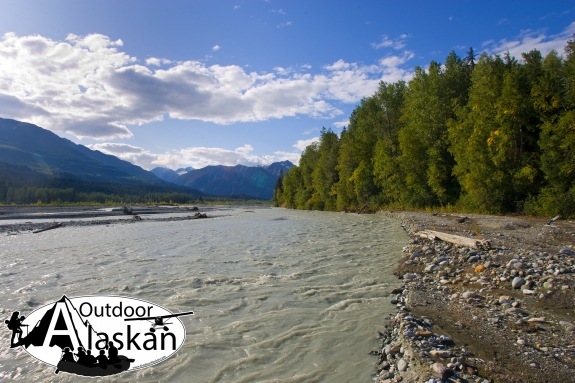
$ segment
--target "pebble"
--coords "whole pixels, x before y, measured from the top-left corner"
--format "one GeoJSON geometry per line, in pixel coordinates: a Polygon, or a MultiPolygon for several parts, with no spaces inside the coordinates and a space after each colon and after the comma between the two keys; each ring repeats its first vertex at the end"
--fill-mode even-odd
{"type": "Polygon", "coordinates": [[[566,255],[575,256],[575,251],[574,251],[567,249],[564,248],[559,251],[559,254],[566,255]]]}
{"type": "Polygon", "coordinates": [[[442,377],[445,376],[448,370],[447,369],[442,363],[437,362],[432,365],[432,367],[433,371],[437,374],[442,377]]]}
{"type": "Polygon", "coordinates": [[[477,295],[478,294],[474,291],[467,291],[462,294],[462,297],[466,299],[476,297],[477,295]]]}
{"type": "Polygon", "coordinates": [[[407,363],[404,358],[402,358],[398,361],[397,366],[398,371],[402,372],[406,370],[407,368],[407,363]]]}
{"type": "Polygon", "coordinates": [[[516,277],[512,280],[511,284],[513,289],[518,289],[527,282],[522,278],[520,277],[516,277]]]}

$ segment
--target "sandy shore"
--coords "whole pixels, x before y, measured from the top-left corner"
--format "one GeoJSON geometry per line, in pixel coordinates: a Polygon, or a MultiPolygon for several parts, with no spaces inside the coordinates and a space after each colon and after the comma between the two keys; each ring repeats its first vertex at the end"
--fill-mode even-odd
{"type": "Polygon", "coordinates": [[[397,313],[379,335],[382,341],[381,347],[373,352],[378,358],[376,369],[378,382],[575,382],[575,247],[575,225],[572,221],[560,220],[546,226],[547,220],[530,217],[507,217],[471,215],[432,214],[416,212],[379,212],[399,219],[411,239],[395,272],[404,285],[392,293],[392,303],[397,305],[397,313]],[[472,238],[489,240],[490,250],[475,249],[422,238],[417,233],[422,230],[434,230],[472,238]]]}

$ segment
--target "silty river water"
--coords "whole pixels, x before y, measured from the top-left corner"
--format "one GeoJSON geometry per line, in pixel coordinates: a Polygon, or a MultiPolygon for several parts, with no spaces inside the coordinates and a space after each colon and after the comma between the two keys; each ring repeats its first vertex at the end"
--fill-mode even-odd
{"type": "MultiPolygon", "coordinates": [[[[25,314],[62,296],[118,295],[146,300],[160,305],[173,312],[194,311],[195,315],[181,318],[186,328],[186,341],[176,355],[156,366],[99,379],[112,382],[368,382],[373,378],[375,357],[367,354],[379,345],[376,336],[393,307],[389,302],[389,291],[399,285],[392,273],[407,239],[397,221],[382,216],[269,209],[246,210],[238,208],[212,219],[166,222],[150,222],[80,227],[66,227],[37,234],[1,235],[0,240],[0,310],[5,320],[15,309],[25,314]]],[[[10,331],[3,325],[0,350],[0,379],[28,382],[52,382],[95,381],[64,373],[53,375],[54,368],[35,360],[21,348],[9,349],[10,331]]]]}

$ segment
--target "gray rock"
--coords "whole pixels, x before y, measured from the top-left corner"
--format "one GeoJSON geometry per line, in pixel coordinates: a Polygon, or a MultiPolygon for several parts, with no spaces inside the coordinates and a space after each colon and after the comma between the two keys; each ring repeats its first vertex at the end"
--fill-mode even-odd
{"type": "Polygon", "coordinates": [[[404,288],[405,287],[397,287],[399,288],[394,288],[391,292],[390,294],[399,294],[403,292],[404,288]]]}
{"type": "Polygon", "coordinates": [[[559,254],[566,255],[575,256],[575,251],[574,251],[567,249],[561,249],[559,252],[559,254]]]}
{"type": "Polygon", "coordinates": [[[474,291],[467,291],[462,294],[462,297],[466,299],[476,297],[477,295],[478,294],[474,291]]]}
{"type": "Polygon", "coordinates": [[[524,311],[516,307],[513,307],[506,310],[505,309],[505,314],[512,314],[524,315],[528,314],[524,311]]]}
{"type": "Polygon", "coordinates": [[[512,280],[511,284],[513,289],[518,289],[527,282],[522,278],[520,277],[516,277],[512,280]]]}
{"type": "Polygon", "coordinates": [[[468,262],[470,263],[474,263],[479,261],[479,257],[475,256],[472,256],[468,258],[468,262]]]}
{"type": "Polygon", "coordinates": [[[435,362],[432,366],[433,371],[438,375],[441,377],[444,377],[447,373],[447,368],[441,363],[435,362]]]}
{"type": "Polygon", "coordinates": [[[398,371],[402,372],[406,370],[407,368],[407,363],[403,358],[398,361],[397,366],[398,371]]]}
{"type": "Polygon", "coordinates": [[[421,254],[417,252],[415,252],[411,255],[411,259],[413,260],[417,258],[421,257],[421,254]]]}

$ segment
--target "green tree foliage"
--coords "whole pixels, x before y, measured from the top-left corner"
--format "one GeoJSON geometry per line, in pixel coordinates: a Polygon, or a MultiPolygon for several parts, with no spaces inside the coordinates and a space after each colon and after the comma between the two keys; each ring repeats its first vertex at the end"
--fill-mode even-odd
{"type": "Polygon", "coordinates": [[[543,58],[536,49],[516,58],[507,53],[502,56],[482,54],[479,59],[471,47],[463,60],[452,51],[443,65],[432,61],[427,69],[417,67],[410,82],[382,83],[375,94],[362,100],[351,114],[349,126],[338,136],[329,130],[322,130],[320,142],[312,144],[303,153],[299,166],[292,168],[277,188],[276,204],[292,208],[357,211],[367,206],[372,210],[385,206],[408,208],[432,208],[454,206],[460,210],[491,213],[522,212],[544,215],[561,214],[575,217],[575,38],[567,43],[564,57],[553,51],[543,58]]]}
{"type": "Polygon", "coordinates": [[[404,178],[399,165],[399,160],[401,153],[399,146],[399,132],[402,128],[404,124],[401,119],[404,95],[406,91],[406,86],[405,82],[402,81],[392,84],[381,83],[377,95],[382,109],[383,117],[381,134],[377,141],[373,158],[374,176],[374,182],[381,190],[379,202],[383,204],[401,204],[405,187],[404,178]]]}
{"type": "Polygon", "coordinates": [[[546,184],[533,208],[535,213],[550,215],[559,213],[569,216],[575,215],[575,40],[571,39],[565,48],[566,58],[564,59],[555,52],[549,53],[543,62],[543,74],[539,77],[539,81],[533,88],[533,96],[537,110],[541,115],[542,123],[539,143],[541,151],[541,168],[545,175],[546,184]]]}
{"type": "Polygon", "coordinates": [[[336,201],[335,194],[333,190],[334,185],[338,182],[339,176],[335,168],[338,160],[339,144],[339,139],[338,135],[331,131],[323,128],[321,132],[320,140],[318,148],[318,156],[316,165],[312,172],[312,184],[314,191],[312,195],[312,207],[324,210],[336,210],[336,201]]]}

